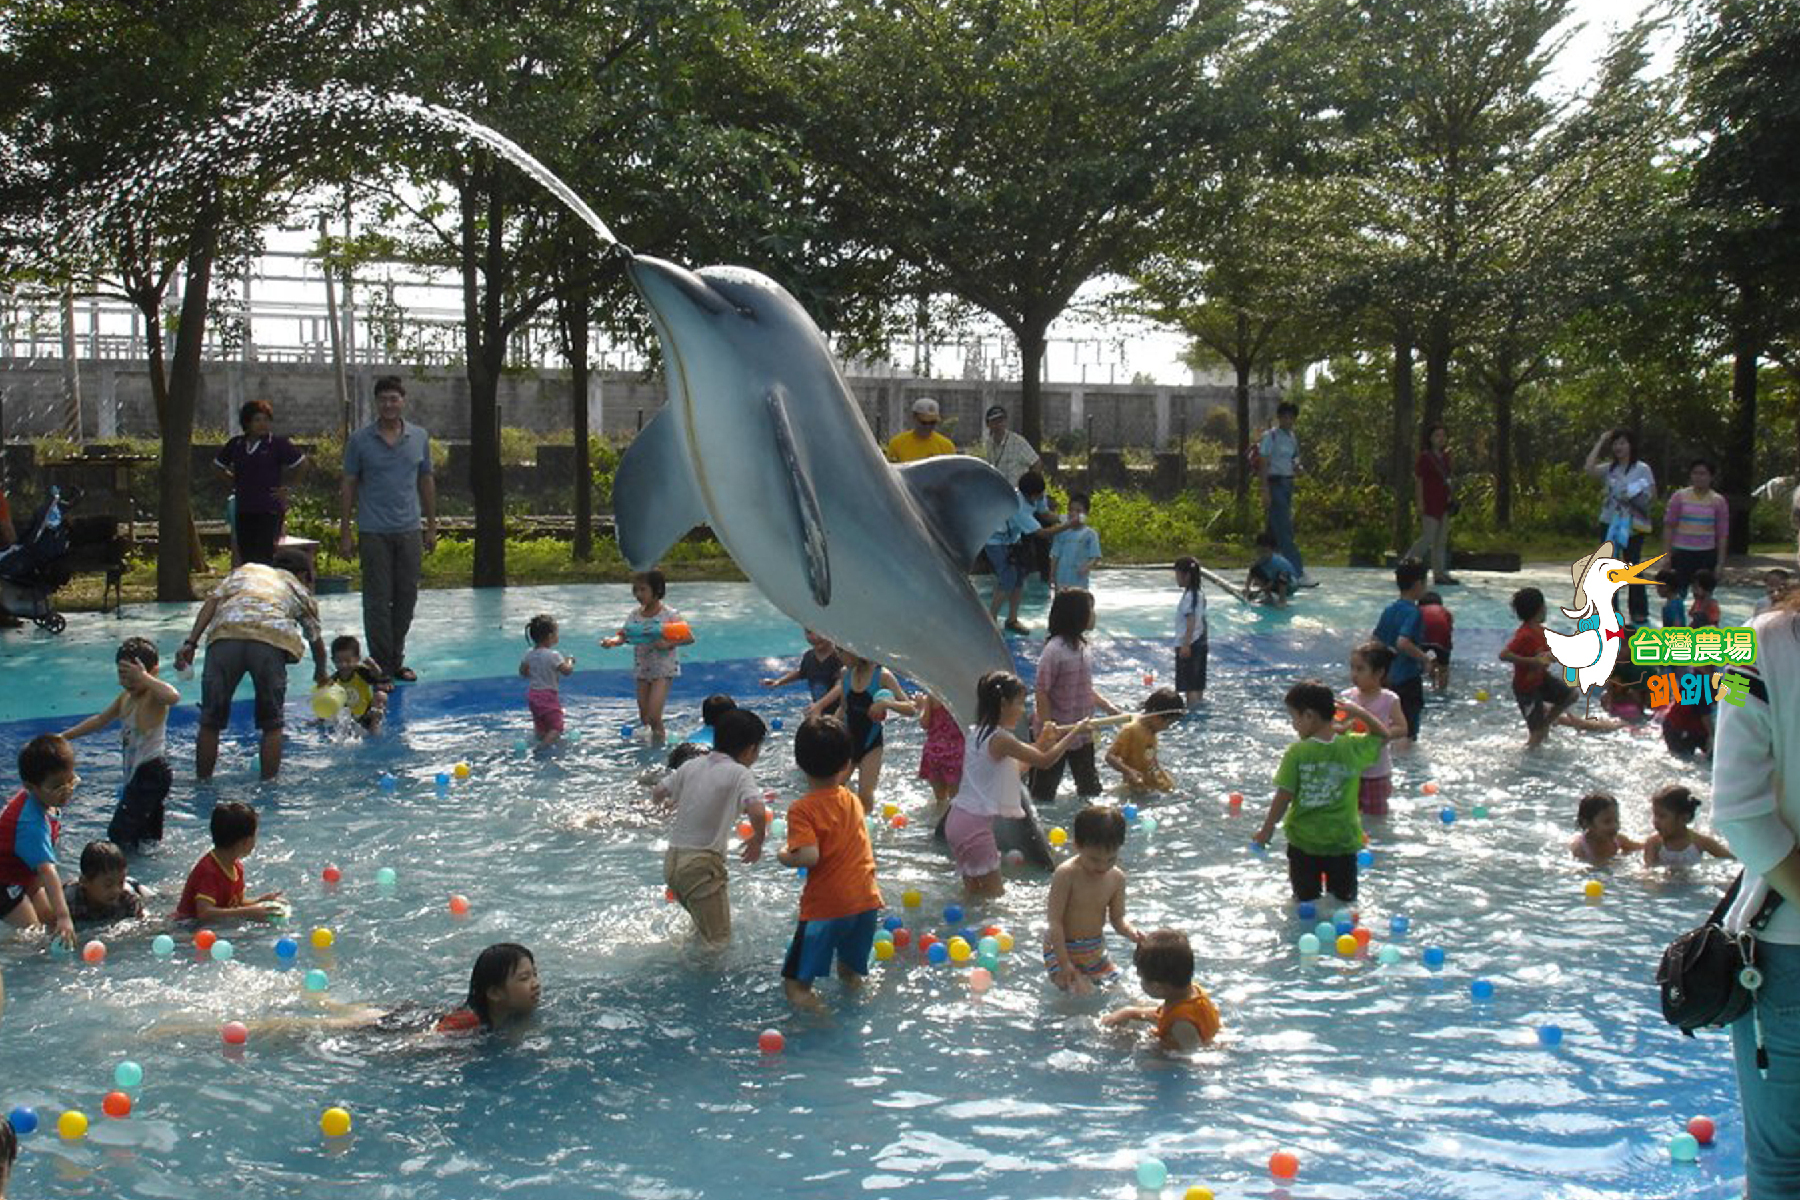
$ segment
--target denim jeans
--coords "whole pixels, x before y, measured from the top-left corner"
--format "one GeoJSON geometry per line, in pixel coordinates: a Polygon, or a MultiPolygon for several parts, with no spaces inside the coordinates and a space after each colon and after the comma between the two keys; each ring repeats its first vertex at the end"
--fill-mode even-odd
{"type": "Polygon", "coordinates": [[[1298,574],[1304,575],[1305,570],[1301,555],[1295,543],[1292,511],[1294,480],[1292,476],[1268,476],[1269,498],[1267,516],[1268,531],[1276,538],[1278,552],[1289,560],[1298,574]]]}
{"type": "Polygon", "coordinates": [[[1758,942],[1758,965],[1765,975],[1756,1008],[1760,1016],[1769,1065],[1766,1079],[1757,1070],[1755,1054],[1755,1021],[1752,1015],[1742,1017],[1730,1027],[1745,1128],[1745,1159],[1748,1200],[1782,1200],[1800,1195],[1800,946],[1758,942]]]}

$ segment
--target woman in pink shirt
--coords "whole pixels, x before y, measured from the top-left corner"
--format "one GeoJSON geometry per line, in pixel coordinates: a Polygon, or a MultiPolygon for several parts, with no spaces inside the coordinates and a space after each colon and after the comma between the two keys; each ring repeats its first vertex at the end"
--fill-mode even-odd
{"type": "Polygon", "coordinates": [[[1729,507],[1724,496],[1712,488],[1714,472],[1711,463],[1704,459],[1695,459],[1690,466],[1690,486],[1675,492],[1669,500],[1665,515],[1665,549],[1676,577],[1674,587],[1679,594],[1685,595],[1695,572],[1706,568],[1720,574],[1725,566],[1729,529],[1729,507]]]}
{"type": "MultiPolygon", "coordinates": [[[[1092,716],[1096,707],[1111,715],[1121,711],[1093,687],[1086,636],[1095,624],[1094,598],[1089,591],[1070,588],[1056,594],[1048,616],[1048,637],[1035,674],[1035,700],[1034,731],[1041,729],[1046,721],[1068,727],[1092,716]]],[[[1103,789],[1095,765],[1095,751],[1091,737],[1083,732],[1071,742],[1068,750],[1051,766],[1032,769],[1029,786],[1034,803],[1053,802],[1067,762],[1073,771],[1080,797],[1098,796],[1103,789]]]]}

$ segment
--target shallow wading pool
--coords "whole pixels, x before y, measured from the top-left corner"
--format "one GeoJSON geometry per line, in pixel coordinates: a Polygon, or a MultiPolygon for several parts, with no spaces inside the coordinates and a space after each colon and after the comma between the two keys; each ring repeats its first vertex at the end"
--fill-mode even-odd
{"type": "MultiPolygon", "coordinates": [[[[1472,576],[1448,597],[1458,620],[1451,692],[1428,703],[1422,751],[1396,763],[1395,815],[1368,825],[1376,862],[1364,873],[1361,919],[1376,935],[1365,957],[1301,959],[1282,855],[1248,850],[1290,732],[1280,695],[1301,676],[1347,686],[1344,658],[1394,593],[1385,573],[1326,571],[1291,613],[1255,612],[1213,592],[1208,703],[1162,739],[1179,794],[1144,807],[1160,828],[1131,836],[1123,855],[1134,922],[1187,929],[1225,1025],[1220,1045],[1182,1062],[1096,1026],[1098,1010],[1141,998],[1128,984],[1096,1004],[1060,998],[1039,966],[1046,878],[1022,873],[965,923],[1002,925],[1018,939],[991,992],[975,1000],[965,967],[925,965],[914,947],[877,967],[860,997],[822,981],[828,1019],[791,1015],[777,976],[796,910],[798,880],[772,860],[732,870],[736,940],[718,961],[690,952],[685,914],[662,899],[661,830],[641,779],[663,756],[620,736],[635,719],[627,652],[596,647],[631,605],[624,586],[425,593],[410,648],[424,681],[399,693],[389,735],[365,744],[337,742],[307,718],[304,669],[292,673],[290,742],[280,784],[257,784],[247,698],[241,697],[212,788],[192,783],[195,679],[170,726],[176,778],[166,844],[134,865],[166,913],[206,842],[205,817],[216,798],[249,799],[264,816],[249,888],[287,890],[302,951],[284,967],[265,928],[231,930],[233,962],[152,955],[153,928],[108,931],[103,965],[52,959],[39,936],[0,942],[8,1002],[0,1032],[0,1111],[25,1103],[40,1114],[12,1185],[16,1196],[701,1197],[1132,1197],[1144,1156],[1167,1164],[1170,1196],[1202,1184],[1221,1197],[1728,1197],[1740,1194],[1742,1143],[1725,1037],[1686,1040],[1660,1021],[1652,975],[1661,945],[1705,914],[1727,868],[1649,874],[1633,863],[1595,874],[1567,857],[1575,799],[1590,786],[1615,789],[1640,836],[1652,787],[1706,776],[1667,757],[1656,735],[1557,733],[1531,756],[1496,650],[1513,625],[1505,600],[1525,582],[1557,595],[1567,576],[1472,576]],[[544,1008],[522,1035],[435,1045],[359,1033],[254,1039],[241,1055],[222,1052],[216,1022],[309,1012],[304,972],[325,969],[335,1001],[460,1003],[476,952],[500,939],[532,946],[544,978],[544,1008]],[[519,751],[530,726],[516,669],[530,615],[553,612],[579,668],[563,692],[575,740],[549,759],[519,751]],[[1718,1120],[1719,1138],[1693,1165],[1671,1164],[1666,1143],[1696,1113],[1718,1120]],[[128,1119],[101,1115],[116,1063],[129,1058],[145,1071],[128,1119]],[[93,1122],[85,1140],[59,1141],[55,1117],[73,1107],[93,1122]],[[318,1118],[332,1104],[354,1114],[350,1137],[323,1138],[318,1118]],[[1299,1178],[1280,1185],[1266,1166],[1278,1148],[1299,1155],[1299,1178]],[[166,1021],[194,1021],[206,1033],[146,1036],[166,1021]],[[786,1034],[783,1054],[757,1049],[763,1028],[786,1034]],[[316,925],[336,932],[327,952],[304,944],[316,925]],[[1421,964],[1428,945],[1448,952],[1439,972],[1421,964]],[[452,892],[472,900],[466,920],[447,911],[452,892]],[[391,896],[374,885],[381,866],[399,875],[391,896]],[[1539,1044],[1543,1024],[1564,1030],[1559,1048],[1539,1044]],[[1474,979],[1493,982],[1491,1002],[1470,999],[1474,979]],[[468,780],[434,783],[463,760],[468,780]]],[[[799,633],[745,584],[671,587],[696,636],[670,702],[670,730],[697,728],[700,698],[723,690],[783,721],[757,769],[784,809],[797,793],[790,746],[805,694],[759,688],[805,649],[799,633]]],[[[72,620],[66,636],[9,632],[0,643],[0,740],[8,766],[22,741],[105,705],[114,690],[111,650],[126,633],[152,635],[170,658],[193,610],[171,605],[72,620]]],[[[1094,654],[1100,687],[1122,702],[1142,699],[1146,671],[1167,681],[1174,592],[1165,571],[1101,572],[1094,654]]],[[[944,905],[960,898],[950,863],[918,819],[874,838],[883,895],[914,932],[941,931],[944,905]]],[[[100,735],[79,744],[83,785],[64,822],[64,863],[103,831],[120,779],[116,743],[100,735]]],[[[883,797],[922,819],[931,793],[916,777],[919,726],[891,721],[883,797]]],[[[359,626],[356,596],[323,599],[328,636],[359,626]]],[[[1045,825],[1065,824],[1075,808],[1069,780],[1045,825]]],[[[1724,594],[1727,621],[1749,614],[1749,594],[1724,594]]]]}

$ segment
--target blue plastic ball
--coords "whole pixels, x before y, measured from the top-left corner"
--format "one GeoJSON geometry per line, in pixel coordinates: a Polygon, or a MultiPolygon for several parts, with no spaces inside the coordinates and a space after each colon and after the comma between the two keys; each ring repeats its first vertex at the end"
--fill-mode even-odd
{"type": "Polygon", "coordinates": [[[438,772],[435,777],[435,783],[438,788],[448,788],[451,778],[449,774],[444,772],[438,772]]]}
{"type": "Polygon", "coordinates": [[[949,954],[946,944],[942,942],[934,942],[927,952],[928,961],[933,964],[942,964],[948,960],[949,954]]]}
{"type": "Polygon", "coordinates": [[[796,874],[798,879],[803,882],[808,878],[808,869],[804,866],[796,869],[796,874]]]}
{"type": "Polygon", "coordinates": [[[1470,992],[1472,999],[1478,1002],[1490,1001],[1494,997],[1495,987],[1491,981],[1484,979],[1475,979],[1470,984],[1470,992]]]}
{"type": "Polygon", "coordinates": [[[141,1065],[133,1061],[128,1060],[117,1063],[114,1073],[115,1084],[122,1089],[129,1089],[138,1087],[143,1081],[144,1073],[141,1065]]]}
{"type": "Polygon", "coordinates": [[[877,943],[885,942],[891,944],[893,941],[893,933],[885,929],[878,929],[874,935],[874,941],[877,943]]]}
{"type": "Polygon", "coordinates": [[[1136,1178],[1140,1189],[1151,1191],[1160,1191],[1166,1184],[1168,1176],[1166,1165],[1158,1159],[1150,1157],[1140,1161],[1136,1169],[1136,1178]]]}
{"type": "Polygon", "coordinates": [[[53,939],[49,945],[49,953],[51,958],[59,960],[70,958],[73,952],[71,948],[59,937],[53,939]]]}
{"type": "Polygon", "coordinates": [[[894,931],[903,927],[904,923],[903,919],[896,915],[892,915],[883,920],[883,928],[890,932],[894,931]]]}
{"type": "Polygon", "coordinates": [[[1258,855],[1266,854],[1267,850],[1267,846],[1260,842],[1253,841],[1250,845],[1251,852],[1258,855]]]}
{"type": "Polygon", "coordinates": [[[1404,936],[1410,929],[1410,919],[1402,915],[1396,915],[1390,919],[1390,932],[1396,936],[1404,936]]]}
{"type": "Polygon", "coordinates": [[[1317,904],[1311,901],[1300,901],[1296,907],[1296,916],[1302,920],[1314,920],[1317,915],[1317,904]]]}
{"type": "Polygon", "coordinates": [[[997,956],[999,952],[999,942],[997,937],[989,935],[980,937],[976,948],[981,956],[997,956]]]}
{"type": "Polygon", "coordinates": [[[1346,934],[1352,933],[1355,928],[1355,922],[1347,913],[1339,913],[1332,922],[1335,933],[1340,936],[1346,934]]]}
{"type": "Polygon", "coordinates": [[[1563,1038],[1563,1030],[1555,1024],[1544,1024],[1537,1029],[1537,1036],[1540,1043],[1546,1047],[1554,1047],[1559,1046],[1563,1038]]]}
{"type": "Polygon", "coordinates": [[[1454,823],[1456,819],[1456,813],[1453,807],[1445,806],[1439,813],[1440,819],[1446,826],[1454,823]]]}
{"type": "Polygon", "coordinates": [[[35,1132],[39,1124],[39,1120],[34,1110],[26,1105],[19,1105],[10,1110],[7,1119],[13,1128],[16,1134],[23,1136],[35,1132]]]}
{"type": "Polygon", "coordinates": [[[1395,965],[1401,960],[1401,954],[1399,949],[1391,945],[1382,946],[1377,955],[1378,962],[1384,965],[1395,965]]]}
{"type": "Polygon", "coordinates": [[[1329,921],[1322,921],[1315,928],[1314,932],[1322,943],[1333,943],[1338,935],[1335,925],[1329,921]]]}
{"type": "Polygon", "coordinates": [[[1375,861],[1375,857],[1372,851],[1365,848],[1357,853],[1356,860],[1359,869],[1364,870],[1371,869],[1375,861]]]}
{"type": "Polygon", "coordinates": [[[1129,821],[1133,821],[1137,820],[1139,814],[1136,804],[1127,803],[1121,806],[1121,812],[1125,820],[1129,821]]]}
{"type": "Polygon", "coordinates": [[[158,934],[152,942],[153,953],[160,958],[167,958],[173,955],[175,947],[174,939],[166,934],[158,934]]]}
{"type": "Polygon", "coordinates": [[[1422,956],[1424,964],[1429,969],[1436,970],[1442,967],[1446,960],[1446,952],[1440,947],[1432,946],[1425,949],[1422,956]]]}
{"type": "Polygon", "coordinates": [[[394,775],[384,772],[379,778],[378,782],[380,790],[387,792],[393,792],[397,790],[398,786],[398,780],[394,775]]]}
{"type": "Polygon", "coordinates": [[[1670,1140],[1669,1151],[1672,1159],[1677,1162],[1692,1162],[1697,1159],[1699,1147],[1698,1140],[1691,1134],[1685,1132],[1676,1135],[1670,1140]]]}
{"type": "Polygon", "coordinates": [[[620,725],[620,734],[622,738],[628,739],[632,738],[635,730],[635,726],[628,724],[620,725]]]}
{"type": "Polygon", "coordinates": [[[981,953],[976,956],[977,965],[986,969],[991,973],[997,972],[999,968],[999,957],[997,953],[981,953]]]}
{"type": "Polygon", "coordinates": [[[952,904],[946,907],[943,912],[943,917],[945,925],[956,925],[964,919],[964,910],[960,905],[952,904]]]}
{"type": "Polygon", "coordinates": [[[274,945],[274,951],[277,957],[284,961],[291,961],[296,958],[298,951],[298,942],[293,938],[285,936],[277,939],[274,945]]]}
{"type": "Polygon", "coordinates": [[[773,717],[770,722],[770,729],[774,731],[781,731],[783,728],[783,719],[779,717],[773,717]]]}
{"type": "Polygon", "coordinates": [[[322,992],[328,989],[329,981],[327,973],[321,969],[315,968],[308,971],[304,978],[304,987],[311,992],[322,992]]]}

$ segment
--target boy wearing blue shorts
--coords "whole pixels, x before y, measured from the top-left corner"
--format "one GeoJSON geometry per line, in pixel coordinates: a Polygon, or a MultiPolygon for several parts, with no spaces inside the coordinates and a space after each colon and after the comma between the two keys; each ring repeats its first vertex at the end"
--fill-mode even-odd
{"type": "Polygon", "coordinates": [[[843,723],[835,717],[812,717],[795,734],[795,762],[808,781],[808,790],[789,811],[787,844],[776,855],[784,866],[807,869],[796,932],[782,970],[785,994],[798,1007],[817,1008],[822,1005],[813,990],[813,980],[831,971],[834,958],[845,986],[858,987],[868,972],[877,919],[882,899],[876,884],[873,854],[860,798],[843,786],[853,767],[851,739],[843,723]]]}

